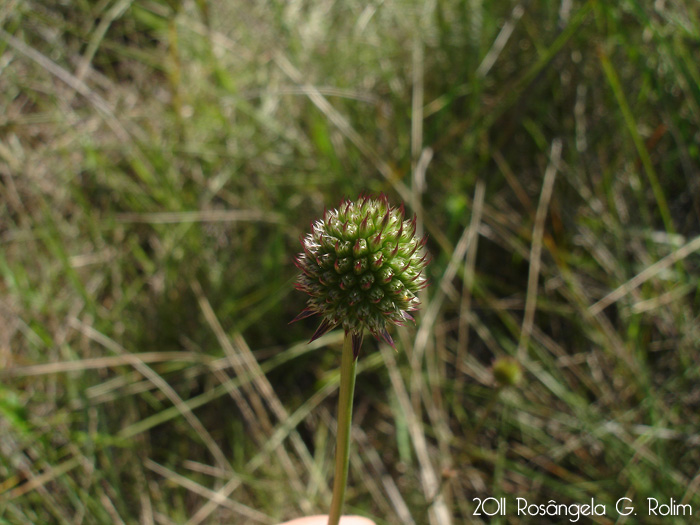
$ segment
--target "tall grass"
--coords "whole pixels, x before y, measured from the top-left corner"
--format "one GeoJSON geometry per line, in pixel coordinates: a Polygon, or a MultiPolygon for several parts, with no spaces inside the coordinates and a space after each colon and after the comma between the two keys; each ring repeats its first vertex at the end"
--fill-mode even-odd
{"type": "Polygon", "coordinates": [[[292,293],[298,238],[309,222],[346,195],[383,191],[418,215],[433,261],[418,327],[394,332],[399,352],[368,340],[359,360],[347,509],[383,524],[514,523],[560,521],[515,515],[515,497],[534,503],[604,503],[608,515],[585,519],[598,523],[682,523],[683,518],[645,516],[647,498],[691,504],[700,513],[698,431],[700,140],[700,13],[694,1],[656,2],[437,0],[431,2],[134,0],[55,2],[7,0],[0,10],[0,523],[276,523],[303,514],[325,512],[329,503],[341,334],[333,333],[307,346],[314,322],[287,324],[303,306],[303,294],[292,293]],[[498,389],[489,370],[494,358],[514,356],[526,372],[518,387],[498,389]],[[508,515],[489,519],[474,515],[476,498],[507,497],[508,515]],[[622,496],[634,500],[638,514],[620,518],[613,505],[622,496]]]}

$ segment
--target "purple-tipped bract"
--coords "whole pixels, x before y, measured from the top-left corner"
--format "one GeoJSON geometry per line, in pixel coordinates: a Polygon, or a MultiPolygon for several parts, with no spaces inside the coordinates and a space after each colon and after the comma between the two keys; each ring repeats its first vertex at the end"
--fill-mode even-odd
{"type": "Polygon", "coordinates": [[[413,318],[408,312],[418,310],[419,302],[417,292],[428,284],[422,273],[428,261],[424,248],[426,238],[416,239],[416,218],[406,220],[403,207],[391,207],[386,196],[382,194],[378,197],[362,196],[356,201],[343,201],[337,209],[324,212],[323,218],[312,224],[310,233],[301,240],[303,250],[294,261],[301,272],[295,288],[310,295],[307,306],[294,321],[316,314],[323,316],[321,323],[313,336],[312,341],[340,325],[348,333],[352,333],[354,352],[358,352],[365,327],[377,338],[381,337],[393,346],[393,341],[386,328],[388,324],[402,325],[413,318]]]}

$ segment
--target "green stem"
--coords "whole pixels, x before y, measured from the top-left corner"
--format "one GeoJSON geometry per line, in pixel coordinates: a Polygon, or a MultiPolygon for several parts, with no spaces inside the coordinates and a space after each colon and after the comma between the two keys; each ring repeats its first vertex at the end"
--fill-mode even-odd
{"type": "Polygon", "coordinates": [[[349,462],[349,448],[352,413],[353,397],[355,382],[355,371],[357,361],[353,353],[352,337],[351,333],[346,333],[342,353],[338,408],[337,415],[337,433],[335,463],[335,473],[332,500],[329,515],[328,525],[338,525],[341,516],[347,482],[349,462]]]}

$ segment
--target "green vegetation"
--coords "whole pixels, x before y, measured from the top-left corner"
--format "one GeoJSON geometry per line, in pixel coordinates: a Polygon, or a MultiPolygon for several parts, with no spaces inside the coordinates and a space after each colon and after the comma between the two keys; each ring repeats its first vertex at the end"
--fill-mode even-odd
{"type": "Polygon", "coordinates": [[[6,0],[0,4],[0,523],[201,523],[268,524],[328,510],[342,329],[306,345],[318,322],[313,318],[289,325],[307,299],[293,289],[300,238],[314,219],[346,197],[383,192],[415,214],[433,259],[416,326],[390,330],[398,351],[367,337],[358,362],[347,511],[369,516],[379,524],[542,523],[561,519],[516,516],[515,497],[539,504],[603,502],[608,514],[584,522],[617,523],[616,500],[629,496],[638,509],[625,523],[686,523],[680,518],[646,517],[646,497],[691,504],[699,514],[700,340],[700,10],[696,1],[497,0],[228,2],[212,0],[6,0]],[[510,355],[523,367],[518,384],[499,388],[490,370],[494,360],[510,355]],[[473,516],[476,497],[508,500],[506,517],[473,516]]]}

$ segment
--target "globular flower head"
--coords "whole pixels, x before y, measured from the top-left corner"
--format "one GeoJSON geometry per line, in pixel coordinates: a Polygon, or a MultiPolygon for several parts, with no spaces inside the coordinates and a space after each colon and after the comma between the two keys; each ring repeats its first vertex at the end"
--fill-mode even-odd
{"type": "Polygon", "coordinates": [[[308,306],[294,321],[316,314],[323,318],[311,341],[340,325],[357,340],[357,348],[365,327],[376,337],[382,337],[393,346],[393,342],[386,328],[388,324],[403,325],[406,320],[414,320],[409,312],[417,310],[420,303],[416,293],[428,284],[422,273],[427,263],[427,255],[423,249],[427,238],[416,239],[416,218],[407,221],[403,207],[391,207],[386,196],[382,194],[378,197],[362,196],[356,201],[343,201],[338,209],[324,212],[323,218],[312,224],[311,233],[302,239],[303,252],[296,257],[296,265],[302,271],[295,288],[309,294],[308,306]]]}

